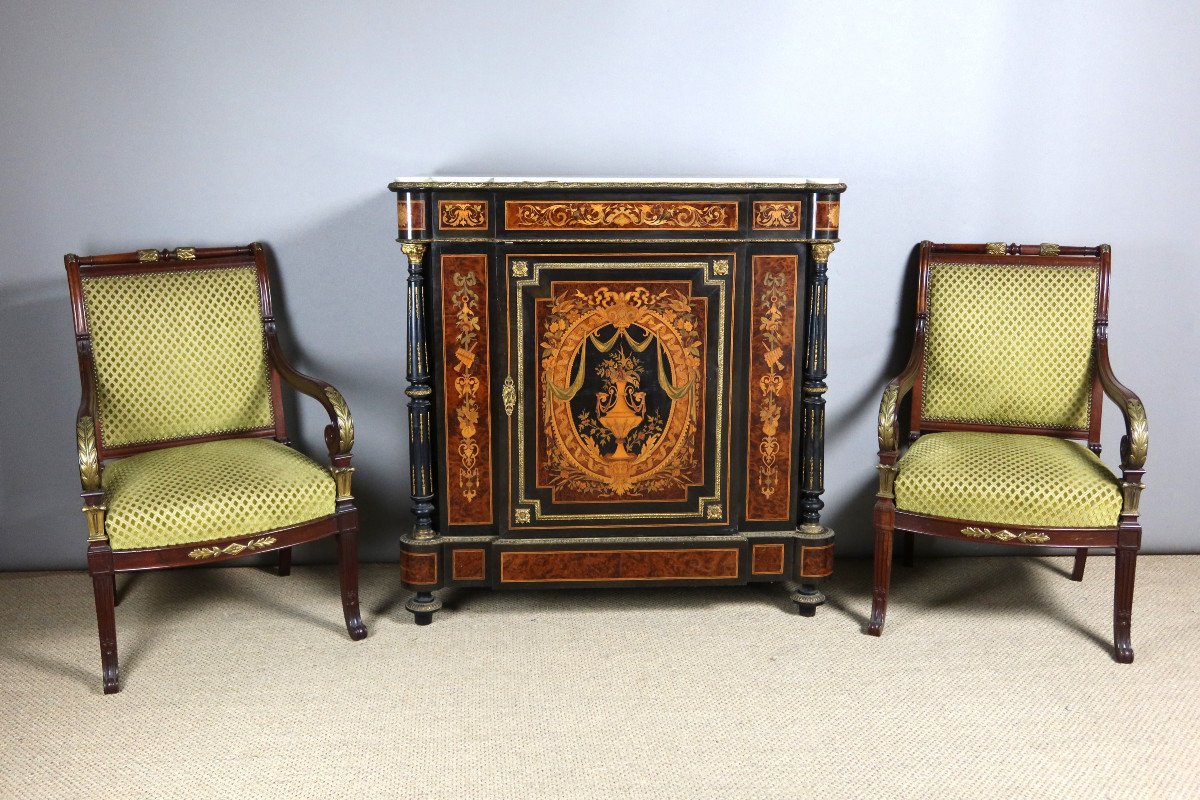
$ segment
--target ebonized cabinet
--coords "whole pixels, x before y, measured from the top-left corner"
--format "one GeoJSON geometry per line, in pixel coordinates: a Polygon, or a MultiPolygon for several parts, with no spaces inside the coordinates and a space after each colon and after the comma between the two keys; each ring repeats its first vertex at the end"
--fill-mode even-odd
{"type": "Polygon", "coordinates": [[[731,584],[783,581],[795,584],[792,598],[806,615],[824,600],[816,582],[831,573],[833,532],[821,525],[828,259],[838,238],[841,183],[822,181],[680,181],[676,180],[397,179],[399,241],[408,259],[408,380],[413,529],[401,539],[402,585],[416,593],[407,606],[424,624],[441,605],[432,590],[453,585],[507,588],[731,584]]]}

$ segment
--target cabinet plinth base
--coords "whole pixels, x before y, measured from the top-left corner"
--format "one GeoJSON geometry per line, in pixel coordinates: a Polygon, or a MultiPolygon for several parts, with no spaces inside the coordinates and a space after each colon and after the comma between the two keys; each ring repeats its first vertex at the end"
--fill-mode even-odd
{"type": "MultiPolygon", "coordinates": [[[[817,589],[816,580],[831,573],[832,538],[820,542],[822,575],[813,575],[812,539],[797,536],[794,532],[751,533],[714,536],[561,538],[439,537],[436,562],[445,566],[434,576],[421,574],[419,585],[405,580],[405,587],[417,593],[406,605],[418,624],[428,624],[442,603],[431,592],[444,587],[483,587],[503,589],[615,588],[675,586],[742,585],[753,583],[800,583],[790,597],[807,617],[826,599],[817,589]]],[[[406,543],[402,543],[402,563],[409,559],[406,543]]],[[[421,555],[434,555],[424,543],[421,555]]]]}

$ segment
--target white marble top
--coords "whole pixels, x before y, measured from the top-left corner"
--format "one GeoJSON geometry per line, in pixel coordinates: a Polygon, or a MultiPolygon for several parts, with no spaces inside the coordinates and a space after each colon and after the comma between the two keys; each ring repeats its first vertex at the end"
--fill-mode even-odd
{"type": "Polygon", "coordinates": [[[709,177],[699,178],[677,177],[667,178],[591,177],[498,177],[431,176],[427,177],[399,177],[388,186],[393,190],[422,188],[445,189],[486,188],[583,188],[612,186],[623,188],[704,188],[801,190],[818,188],[845,189],[844,185],[836,179],[814,178],[752,178],[742,177],[720,178],[709,177]]]}

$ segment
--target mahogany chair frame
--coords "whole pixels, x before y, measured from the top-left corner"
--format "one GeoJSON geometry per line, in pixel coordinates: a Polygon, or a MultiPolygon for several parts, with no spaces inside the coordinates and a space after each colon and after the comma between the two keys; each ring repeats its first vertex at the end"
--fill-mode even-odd
{"type": "Polygon", "coordinates": [[[115,574],[228,561],[245,555],[277,551],[279,575],[289,574],[293,546],[333,536],[337,539],[341,598],[346,626],[351,640],[361,640],[368,634],[359,610],[357,541],[358,513],[350,492],[354,433],[352,417],[342,395],[331,385],[298,372],[287,360],[278,341],[264,249],[258,242],[242,247],[154,249],[86,257],[69,254],[64,258],[69,284],[82,391],[76,426],[83,509],[88,525],[88,570],[93,580],[105,694],[120,690],[115,621],[115,574]],[[106,448],[100,434],[95,369],[82,287],[82,278],[188,271],[251,266],[256,270],[274,424],[260,429],[106,448]],[[106,535],[101,474],[105,460],[166,447],[235,438],[270,438],[290,446],[284,417],[281,386],[283,382],[320,403],[331,419],[323,434],[337,491],[334,514],[297,525],[243,536],[154,548],[113,550],[106,535]]]}
{"type": "Polygon", "coordinates": [[[1116,561],[1113,615],[1115,660],[1129,664],[1134,658],[1130,635],[1135,566],[1142,535],[1138,509],[1148,451],[1148,424],[1142,400],[1115,378],[1108,355],[1108,301],[1111,252],[1109,246],[1079,247],[995,243],[981,244],[935,244],[926,240],[920,244],[916,329],[911,357],[901,374],[885,386],[878,417],[879,487],[874,508],[875,548],[872,606],[868,634],[882,635],[891,573],[893,531],[903,531],[903,561],[911,566],[915,533],[965,541],[983,541],[1013,546],[1070,547],[1076,549],[1072,580],[1082,580],[1088,548],[1116,548],[1116,561]],[[931,259],[941,263],[963,262],[1014,265],[1093,265],[1098,268],[1097,297],[1092,350],[1093,363],[1090,419],[1087,429],[1038,428],[931,421],[921,416],[925,373],[925,340],[928,321],[928,296],[931,259]],[[1123,504],[1115,527],[1089,528],[1021,526],[1016,531],[987,522],[942,518],[897,510],[893,488],[901,454],[897,417],[901,399],[912,393],[909,444],[925,433],[940,431],[982,431],[1045,435],[1085,441],[1092,452],[1100,454],[1102,395],[1106,395],[1120,408],[1127,429],[1121,443],[1121,488],[1123,504]]]}

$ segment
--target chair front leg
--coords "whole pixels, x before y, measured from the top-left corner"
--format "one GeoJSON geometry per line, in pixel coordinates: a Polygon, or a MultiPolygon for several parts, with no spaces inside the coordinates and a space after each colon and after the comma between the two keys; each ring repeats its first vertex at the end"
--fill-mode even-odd
{"type": "Polygon", "coordinates": [[[1076,581],[1082,581],[1084,574],[1088,552],[1088,548],[1076,548],[1073,569],[1071,576],[1071,580],[1076,581]]]}
{"type": "Polygon", "coordinates": [[[1138,547],[1118,547],[1116,553],[1114,605],[1114,632],[1115,658],[1120,663],[1133,663],[1134,653],[1131,642],[1131,618],[1136,562],[1138,547]]]}
{"type": "Polygon", "coordinates": [[[92,573],[102,664],[103,690],[106,695],[120,691],[115,619],[115,610],[114,573],[92,573]]]}
{"type": "Polygon", "coordinates": [[[336,537],[337,541],[341,595],[346,626],[351,639],[357,641],[366,637],[367,630],[361,618],[359,598],[357,530],[355,526],[340,530],[336,537]]]}
{"type": "Polygon", "coordinates": [[[871,635],[880,636],[884,625],[891,574],[894,525],[894,507],[890,502],[881,499],[877,502],[874,517],[874,525],[876,533],[871,616],[867,631],[871,635]]]}

